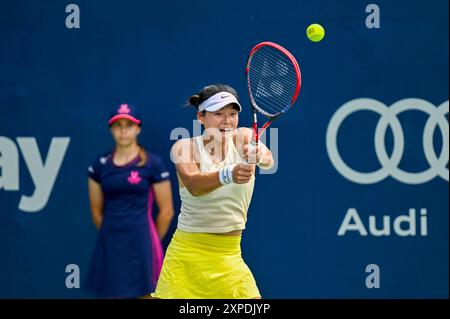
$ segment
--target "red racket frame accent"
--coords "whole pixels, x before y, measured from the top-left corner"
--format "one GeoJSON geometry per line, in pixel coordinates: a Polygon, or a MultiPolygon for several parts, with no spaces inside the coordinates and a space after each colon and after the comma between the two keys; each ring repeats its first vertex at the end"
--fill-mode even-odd
{"type": "MultiPolygon", "coordinates": [[[[290,104],[293,105],[297,98],[299,94],[301,85],[301,74],[300,69],[298,63],[293,55],[287,50],[283,47],[273,42],[266,41],[258,44],[251,50],[247,63],[246,68],[246,74],[248,74],[250,67],[251,58],[255,52],[259,49],[264,46],[269,46],[274,48],[280,51],[285,54],[294,66],[294,67],[298,80],[295,92],[290,104]]],[[[249,91],[250,96],[253,104],[255,104],[251,92],[249,91]]],[[[250,81],[247,75],[248,88],[250,89],[250,81]]]]}
{"type": "Polygon", "coordinates": [[[290,60],[294,67],[298,81],[296,87],[294,95],[290,103],[291,107],[295,102],[299,94],[301,86],[301,74],[299,66],[297,61],[293,55],[287,50],[283,47],[273,42],[266,41],[260,43],[253,47],[250,53],[247,61],[246,68],[247,84],[253,110],[253,123],[252,127],[254,132],[252,140],[258,146],[259,137],[263,135],[268,126],[282,113],[272,117],[269,117],[268,114],[262,114],[270,118],[262,127],[258,133],[257,120],[257,106],[255,107],[256,103],[253,98],[251,91],[251,87],[250,80],[248,74],[250,69],[250,65],[253,54],[263,46],[269,46],[274,48],[278,50],[284,54],[290,60]]]}

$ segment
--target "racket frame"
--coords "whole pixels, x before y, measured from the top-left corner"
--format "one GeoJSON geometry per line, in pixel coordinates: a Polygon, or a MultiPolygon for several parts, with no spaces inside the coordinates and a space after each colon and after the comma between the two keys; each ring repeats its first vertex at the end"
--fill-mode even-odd
{"type": "Polygon", "coordinates": [[[283,47],[273,42],[266,41],[260,43],[253,47],[249,55],[246,65],[246,69],[247,85],[249,93],[250,101],[252,106],[253,114],[253,136],[251,142],[253,145],[257,147],[260,138],[271,123],[287,111],[295,102],[299,94],[300,89],[301,85],[301,74],[300,69],[298,63],[293,55],[287,50],[283,47]],[[255,52],[265,46],[269,46],[278,50],[284,54],[291,62],[294,67],[298,81],[297,82],[295,92],[289,106],[283,110],[274,115],[272,115],[259,108],[252,95],[251,90],[251,86],[250,79],[248,75],[250,68],[251,60],[255,52]],[[258,131],[257,122],[257,113],[260,113],[265,116],[268,120],[258,131]]]}

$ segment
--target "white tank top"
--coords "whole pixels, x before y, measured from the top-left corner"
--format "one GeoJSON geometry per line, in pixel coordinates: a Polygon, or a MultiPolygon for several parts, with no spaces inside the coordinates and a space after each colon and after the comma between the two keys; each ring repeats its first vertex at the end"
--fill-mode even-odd
{"type": "MultiPolygon", "coordinates": [[[[180,187],[179,191],[181,200],[181,211],[178,218],[178,228],[184,231],[191,232],[218,233],[224,233],[232,231],[245,229],[245,225],[247,218],[247,212],[251,199],[253,191],[255,179],[253,175],[249,183],[241,184],[237,184],[233,183],[222,186],[207,194],[200,196],[192,196],[186,187],[180,187]]],[[[246,162],[240,156],[235,146],[232,138],[229,139],[228,149],[224,161],[216,164],[212,161],[204,147],[202,136],[193,137],[194,142],[197,146],[200,156],[200,172],[215,172],[227,164],[240,163],[246,162]]]]}

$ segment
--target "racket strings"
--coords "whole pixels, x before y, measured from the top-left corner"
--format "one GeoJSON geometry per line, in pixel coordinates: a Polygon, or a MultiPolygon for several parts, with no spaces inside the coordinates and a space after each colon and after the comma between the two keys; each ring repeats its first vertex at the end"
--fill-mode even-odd
{"type": "Polygon", "coordinates": [[[256,88],[252,88],[252,93],[254,98],[257,105],[265,110],[269,110],[273,112],[278,113],[284,110],[289,107],[292,99],[295,93],[296,82],[286,86],[285,79],[283,83],[277,80],[273,80],[255,79],[251,77],[251,82],[256,83],[256,88]],[[295,89],[291,89],[292,86],[295,89]]]}
{"type": "Polygon", "coordinates": [[[288,109],[290,107],[297,90],[298,79],[295,67],[289,58],[285,54],[278,50],[268,46],[261,48],[252,55],[249,66],[248,76],[251,94],[256,104],[263,112],[270,116],[273,116],[288,109]]]}
{"type": "Polygon", "coordinates": [[[297,85],[297,77],[293,66],[290,61],[283,61],[282,67],[288,70],[281,74],[274,74],[273,69],[275,65],[280,65],[280,60],[276,61],[269,57],[258,55],[254,60],[252,57],[250,72],[250,80],[256,88],[254,91],[254,97],[263,100],[268,108],[272,110],[280,111],[291,105],[292,98],[295,94],[297,85]],[[267,102],[269,102],[273,103],[275,105],[271,106],[267,102]],[[269,99],[276,96],[276,100],[269,99]]]}

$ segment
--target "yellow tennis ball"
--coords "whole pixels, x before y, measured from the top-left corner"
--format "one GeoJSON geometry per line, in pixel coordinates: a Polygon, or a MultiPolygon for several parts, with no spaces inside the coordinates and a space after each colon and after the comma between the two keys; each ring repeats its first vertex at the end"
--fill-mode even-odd
{"type": "Polygon", "coordinates": [[[306,34],[309,39],[314,42],[318,42],[322,40],[323,39],[325,35],[325,31],[323,27],[319,24],[312,24],[308,26],[306,34]]]}

